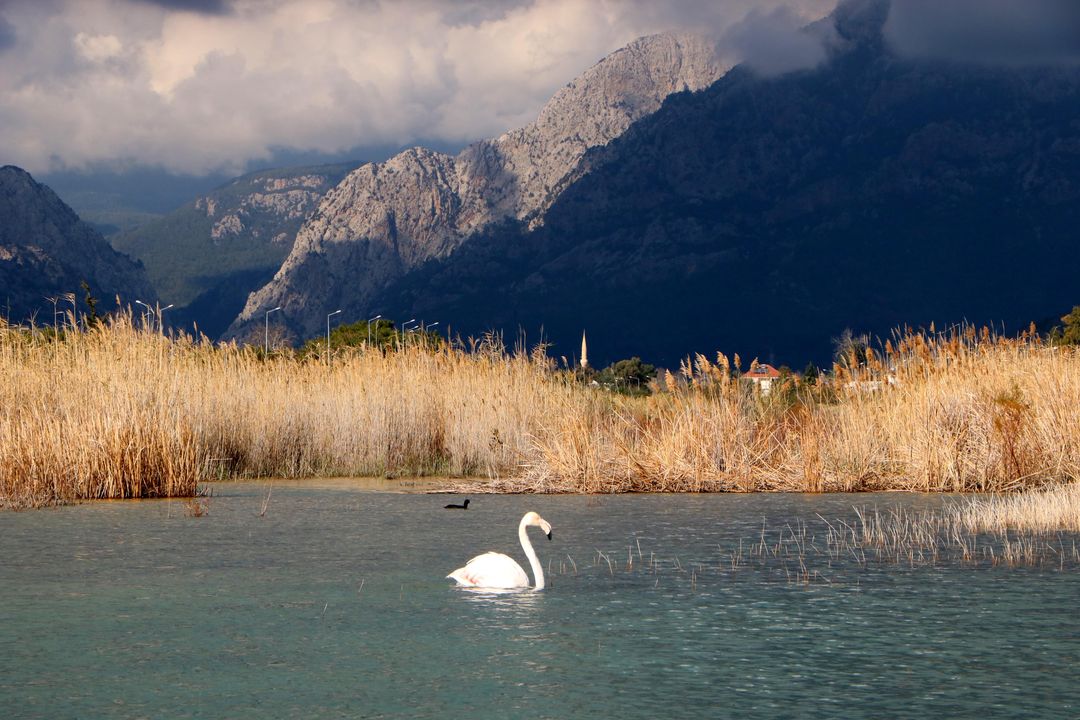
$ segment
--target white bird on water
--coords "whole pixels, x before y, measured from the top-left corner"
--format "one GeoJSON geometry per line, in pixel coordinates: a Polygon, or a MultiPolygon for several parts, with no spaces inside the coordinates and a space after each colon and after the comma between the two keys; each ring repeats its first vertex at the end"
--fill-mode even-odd
{"type": "MultiPolygon", "coordinates": [[[[529,577],[517,562],[505,554],[493,552],[488,552],[470,559],[465,566],[450,573],[447,578],[455,580],[459,586],[478,588],[508,589],[529,587],[529,577]]],[[[530,511],[524,515],[519,525],[518,534],[521,545],[530,563],[535,579],[535,590],[541,590],[546,586],[543,570],[527,534],[527,526],[539,526],[545,533],[550,541],[552,537],[551,525],[536,513],[530,511]]]]}

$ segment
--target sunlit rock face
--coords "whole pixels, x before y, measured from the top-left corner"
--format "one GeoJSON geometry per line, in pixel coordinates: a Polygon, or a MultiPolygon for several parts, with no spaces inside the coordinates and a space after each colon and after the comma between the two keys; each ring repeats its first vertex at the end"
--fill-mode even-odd
{"type": "Polygon", "coordinates": [[[170,325],[217,338],[233,321],[251,292],[265,284],[284,261],[304,220],[315,211],[323,197],[360,163],[341,164],[261,170],[237,178],[164,215],[110,238],[117,248],[143,261],[149,277],[164,302],[177,306],[169,315],[170,325]]]}
{"type": "Polygon", "coordinates": [[[447,256],[476,232],[505,220],[522,221],[530,227],[542,226],[544,214],[571,180],[587,150],[608,144],[637,120],[656,111],[671,93],[702,90],[723,75],[727,69],[716,60],[713,47],[706,39],[684,33],[645,37],[610,55],[558,92],[545,106],[534,123],[492,139],[479,141],[454,156],[414,147],[384,162],[360,166],[328,193],[298,233],[291,252],[271,282],[253,294],[227,335],[241,338],[266,309],[281,305],[294,339],[316,335],[327,312],[342,308],[355,317],[374,310],[371,304],[377,292],[423,262],[447,256]]]}

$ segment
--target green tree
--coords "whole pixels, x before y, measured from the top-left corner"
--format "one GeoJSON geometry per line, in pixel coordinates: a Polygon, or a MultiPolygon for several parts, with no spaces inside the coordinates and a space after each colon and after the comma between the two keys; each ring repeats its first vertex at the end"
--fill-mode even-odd
{"type": "MultiPolygon", "coordinates": [[[[401,331],[392,320],[383,318],[370,323],[364,320],[338,326],[332,329],[330,335],[331,348],[336,352],[345,348],[360,348],[370,343],[372,347],[386,349],[398,347],[402,341],[401,331]]],[[[426,331],[421,334],[417,328],[411,328],[404,336],[405,343],[410,346],[421,343],[431,347],[439,347],[445,340],[434,331],[426,331]]],[[[321,355],[326,349],[326,335],[321,335],[307,341],[301,349],[301,355],[321,355]]]]}
{"type": "Polygon", "coordinates": [[[809,362],[802,372],[803,383],[808,386],[812,386],[817,384],[821,372],[813,362],[809,362]]]}
{"type": "Polygon", "coordinates": [[[582,367],[579,365],[567,371],[580,383],[586,385],[599,381],[600,372],[591,366],[582,367]]]}
{"type": "Polygon", "coordinates": [[[655,377],[656,371],[655,366],[644,362],[637,356],[617,361],[603,369],[596,378],[600,384],[622,393],[636,395],[648,395],[650,391],[648,387],[649,381],[655,377]]]}
{"type": "Polygon", "coordinates": [[[1053,344],[1076,345],[1080,345],[1080,306],[1074,306],[1070,313],[1060,318],[1064,326],[1054,327],[1050,333],[1050,339],[1053,344]]]}
{"type": "Polygon", "coordinates": [[[92,294],[90,286],[86,280],[81,280],[80,286],[85,295],[84,300],[88,308],[88,312],[86,316],[86,323],[87,327],[95,327],[100,323],[101,319],[98,314],[97,309],[98,300],[92,294]]]}

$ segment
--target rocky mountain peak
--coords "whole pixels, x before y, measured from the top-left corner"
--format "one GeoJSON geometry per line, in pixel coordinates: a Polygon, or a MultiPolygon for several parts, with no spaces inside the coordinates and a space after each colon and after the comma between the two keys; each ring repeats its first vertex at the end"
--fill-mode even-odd
{"type": "Polygon", "coordinates": [[[80,292],[80,283],[85,280],[106,308],[118,294],[129,304],[136,298],[152,302],[156,297],[141,266],[127,256],[115,251],[101,235],[87,224],[48,187],[38,183],[23,169],[9,165],[0,167],[0,284],[4,314],[15,324],[43,311],[46,297],[80,292]]]}
{"type": "MultiPolygon", "coordinates": [[[[28,171],[13,165],[0,166],[0,211],[4,212],[5,217],[14,217],[16,213],[22,214],[26,208],[31,207],[51,222],[65,225],[80,222],[77,214],[68,206],[49,188],[36,182],[28,171]]],[[[13,227],[0,228],[0,233],[7,241],[14,241],[17,230],[13,227]]],[[[42,235],[34,240],[48,243],[50,237],[42,235]]],[[[29,240],[23,236],[21,240],[29,240]]]]}
{"type": "Polygon", "coordinates": [[[507,133],[493,141],[522,188],[512,214],[521,219],[545,210],[588,148],[605,145],[620,135],[635,121],[659,108],[665,98],[675,92],[700,90],[718,79],[726,69],[718,65],[712,44],[703,37],[691,34],[660,34],[641,38],[612,54],[557,92],[541,111],[535,123],[507,133]]]}
{"type": "Polygon", "coordinates": [[[116,248],[141,259],[162,300],[177,306],[170,314],[170,321],[190,331],[195,328],[216,339],[234,319],[251,293],[271,279],[289,253],[299,228],[328,192],[360,163],[340,163],[336,164],[257,170],[206,192],[172,212],[111,238],[116,248]]]}
{"type": "Polygon", "coordinates": [[[533,123],[493,139],[480,141],[451,156],[422,148],[412,148],[384,162],[368,164],[356,169],[325,197],[317,210],[299,231],[291,253],[271,282],[253,294],[228,334],[235,338],[267,308],[281,305],[295,336],[307,337],[319,330],[325,306],[341,307],[358,315],[369,311],[373,295],[403,273],[431,259],[446,256],[477,231],[508,218],[538,225],[589,149],[607,144],[639,119],[657,110],[671,93],[704,88],[726,73],[708,40],[691,34],[662,34],[641,38],[603,59],[553,96],[533,123]]]}

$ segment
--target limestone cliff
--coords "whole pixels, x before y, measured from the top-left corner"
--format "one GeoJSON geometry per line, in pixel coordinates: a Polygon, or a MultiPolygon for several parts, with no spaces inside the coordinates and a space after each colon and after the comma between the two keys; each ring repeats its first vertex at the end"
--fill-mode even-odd
{"type": "Polygon", "coordinates": [[[262,170],[232,180],[172,212],[113,238],[115,246],[142,261],[163,302],[176,304],[169,320],[179,327],[198,330],[214,338],[224,331],[242,308],[249,294],[266,283],[287,257],[301,224],[316,208],[328,190],[337,185],[358,164],[339,164],[262,170]]]}
{"type": "Polygon", "coordinates": [[[494,139],[479,141],[453,156],[415,147],[381,163],[366,164],[351,173],[323,199],[315,213],[301,226],[291,252],[273,279],[250,297],[227,335],[241,338],[250,324],[261,319],[263,310],[281,305],[294,338],[313,337],[319,330],[327,313],[340,308],[353,318],[380,310],[370,305],[375,294],[404,273],[431,259],[445,257],[474,233],[501,221],[514,220],[536,227],[569,180],[588,149],[608,144],[637,120],[656,111],[671,93],[704,89],[724,74],[707,39],[683,33],[645,37],[610,55],[554,95],[533,123],[494,139]]]}

